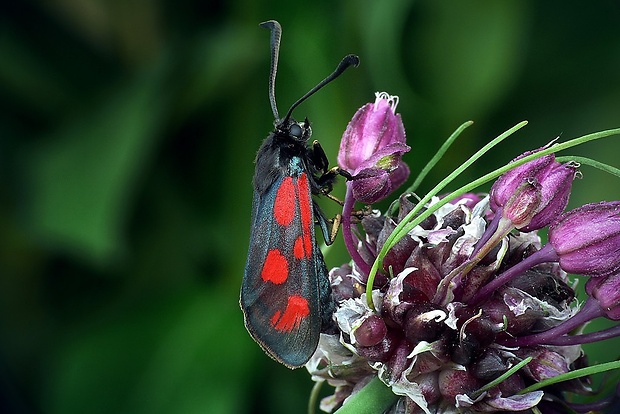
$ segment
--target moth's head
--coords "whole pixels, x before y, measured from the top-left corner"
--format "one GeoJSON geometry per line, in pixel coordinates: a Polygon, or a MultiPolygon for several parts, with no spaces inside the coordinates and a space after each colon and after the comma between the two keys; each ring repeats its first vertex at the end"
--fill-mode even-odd
{"type": "Polygon", "coordinates": [[[296,142],[302,143],[306,143],[310,139],[312,132],[309,120],[306,117],[303,122],[299,122],[290,116],[282,120],[277,121],[275,124],[276,133],[279,135],[284,136],[296,142]]]}

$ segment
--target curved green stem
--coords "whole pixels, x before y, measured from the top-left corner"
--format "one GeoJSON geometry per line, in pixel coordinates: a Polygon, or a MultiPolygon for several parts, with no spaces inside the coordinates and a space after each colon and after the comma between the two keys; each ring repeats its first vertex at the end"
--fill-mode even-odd
{"type": "Polygon", "coordinates": [[[612,166],[589,158],[577,156],[564,156],[555,158],[557,161],[562,162],[573,161],[583,165],[588,165],[615,176],[620,178],[620,169],[612,166]]]}
{"type": "MultiPolygon", "coordinates": [[[[432,169],[439,161],[458,137],[467,127],[471,126],[474,122],[470,120],[460,125],[446,140],[436,153],[420,172],[414,181],[412,185],[407,188],[403,193],[414,193],[424,179],[432,169]]],[[[387,213],[389,215],[393,214],[393,213],[399,204],[398,200],[391,205],[387,213]]]]}
{"type": "Polygon", "coordinates": [[[526,393],[538,390],[553,384],[594,374],[620,368],[620,361],[613,361],[575,370],[547,379],[543,380],[520,391],[518,394],[526,394],[526,393]]]}
{"type": "Polygon", "coordinates": [[[390,388],[380,381],[378,377],[375,377],[357,393],[351,396],[343,406],[333,414],[375,414],[384,412],[396,403],[400,397],[392,392],[390,388]]]}
{"type": "Polygon", "coordinates": [[[317,404],[320,391],[322,387],[324,381],[317,381],[312,388],[308,402],[308,414],[315,414],[315,408],[317,404]]]}

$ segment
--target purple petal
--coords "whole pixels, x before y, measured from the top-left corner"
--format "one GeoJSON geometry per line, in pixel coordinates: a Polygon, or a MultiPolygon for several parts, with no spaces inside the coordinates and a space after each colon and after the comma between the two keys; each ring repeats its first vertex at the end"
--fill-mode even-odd
{"type": "Polygon", "coordinates": [[[588,204],[563,214],[549,229],[549,241],[559,256],[560,267],[567,272],[595,276],[604,276],[618,272],[620,268],[620,202],[607,202],[588,204]]]}
{"type": "Polygon", "coordinates": [[[521,395],[515,395],[508,397],[499,397],[483,401],[490,406],[499,410],[514,412],[523,411],[535,407],[542,399],[544,392],[542,391],[536,391],[521,395]]]}

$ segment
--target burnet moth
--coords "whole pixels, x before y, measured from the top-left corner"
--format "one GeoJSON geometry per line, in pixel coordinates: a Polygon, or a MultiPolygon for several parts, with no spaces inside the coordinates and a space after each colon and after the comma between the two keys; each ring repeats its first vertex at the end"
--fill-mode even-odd
{"type": "Polygon", "coordinates": [[[279,117],[275,96],[275,83],[281,35],[281,24],[272,20],[259,25],[271,30],[271,66],[269,82],[269,98],[275,121],[275,127],[259,148],[255,162],[256,166],[253,182],[254,189],[249,250],[240,295],[240,303],[248,332],[270,357],[290,368],[298,368],[306,363],[317,348],[320,332],[329,328],[333,322],[331,318],[334,308],[328,278],[328,271],[315,237],[315,222],[319,224],[327,244],[333,242],[328,222],[311,195],[328,194],[337,175],[348,175],[336,167],[328,170],[328,159],[317,141],[308,147],[311,131],[309,120],[299,122],[292,118],[292,111],[314,93],[336,78],[348,68],[359,64],[358,56],[348,55],[342,60],[335,71],[295,102],[283,118],[279,117]]]}

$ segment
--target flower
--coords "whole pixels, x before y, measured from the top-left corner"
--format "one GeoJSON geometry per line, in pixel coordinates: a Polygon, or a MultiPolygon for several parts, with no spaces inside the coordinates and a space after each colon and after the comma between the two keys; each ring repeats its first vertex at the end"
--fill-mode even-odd
{"type": "Polygon", "coordinates": [[[409,175],[409,168],[402,160],[402,155],[411,149],[405,143],[406,135],[400,115],[395,113],[399,97],[377,92],[375,102],[366,104],[356,112],[346,129],[343,135],[338,156],[338,163],[340,167],[351,175],[350,181],[354,198],[362,203],[371,204],[385,198],[399,186],[406,181],[409,175]]]}
{"type": "MultiPolygon", "coordinates": [[[[352,261],[328,272],[336,306],[333,316],[336,332],[322,333],[317,351],[306,366],[314,381],[326,381],[336,387],[334,394],[322,400],[321,409],[330,412],[343,405],[369,400],[369,396],[348,400],[356,392],[374,393],[380,380],[391,392],[382,411],[389,414],[428,414],[597,411],[614,404],[612,398],[585,405],[573,403],[576,394],[592,394],[589,378],[572,376],[572,371],[589,366],[581,345],[620,336],[620,325],[601,331],[582,333],[584,325],[595,318],[620,319],[620,202],[593,204],[562,214],[567,205],[578,163],[559,164],[553,154],[541,156],[503,174],[493,186],[490,195],[466,193],[456,198],[424,197],[426,205],[415,205],[416,195],[402,194],[386,213],[367,210],[361,219],[352,213],[355,202],[371,203],[387,197],[410,173],[400,157],[408,150],[400,117],[394,113],[397,98],[378,93],[376,102],[360,108],[346,129],[337,159],[348,180],[342,215],[343,239],[352,261]],[[591,276],[585,287],[588,298],[583,304],[576,301],[575,283],[570,282],[566,271],[591,276]],[[543,244],[537,231],[549,227],[549,243],[543,244]]],[[[538,149],[521,155],[518,159],[542,151],[538,149]]]]}
{"type": "Polygon", "coordinates": [[[559,264],[566,272],[596,277],[609,275],[620,272],[620,201],[588,204],[565,213],[554,222],[549,228],[549,241],[559,258],[559,264]]]}
{"type": "MultiPolygon", "coordinates": [[[[577,163],[562,164],[556,161],[554,154],[549,154],[526,163],[503,174],[494,184],[490,193],[490,199],[491,209],[496,212],[503,211],[503,214],[513,222],[514,227],[523,231],[531,231],[540,229],[550,224],[552,220],[562,213],[568,203],[572,182],[576,175],[577,163]]],[[[515,161],[544,149],[544,147],[534,151],[527,152],[513,160],[515,161]]]]}
{"type": "MultiPolygon", "coordinates": [[[[330,271],[330,280],[341,296],[334,316],[340,332],[321,341],[317,355],[321,360],[308,367],[314,378],[348,385],[337,387],[336,393],[324,401],[342,401],[361,384],[366,384],[372,372],[403,399],[390,412],[400,412],[397,407],[407,407],[407,413],[470,412],[516,412],[530,409],[540,404],[544,397],[562,398],[563,387],[518,394],[528,384],[569,371],[582,362],[580,344],[561,347],[536,343],[512,347],[503,346],[507,340],[561,325],[575,314],[575,294],[564,273],[556,264],[541,264],[519,275],[478,303],[472,300],[477,289],[501,269],[512,266],[541,249],[540,238],[528,233],[513,234],[457,283],[447,284],[449,278],[461,267],[482,237],[487,213],[488,200],[483,199],[470,208],[466,203],[446,204],[402,239],[389,261],[394,277],[385,279],[372,290],[373,311],[360,289],[337,289],[345,280],[367,280],[348,264],[330,271]],[[521,360],[532,357],[532,363],[485,392],[478,392],[488,382],[499,377],[521,360]],[[327,372],[318,367],[331,367],[327,372]]],[[[375,257],[387,236],[413,206],[403,196],[396,216],[372,215],[361,221],[367,243],[359,243],[358,248],[367,257],[375,257]]],[[[582,393],[588,392],[587,384],[578,381],[582,393]]],[[[426,208],[440,200],[435,198],[426,208]]]]}

